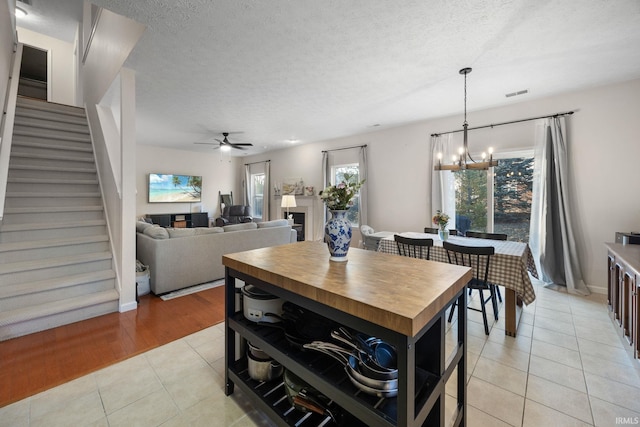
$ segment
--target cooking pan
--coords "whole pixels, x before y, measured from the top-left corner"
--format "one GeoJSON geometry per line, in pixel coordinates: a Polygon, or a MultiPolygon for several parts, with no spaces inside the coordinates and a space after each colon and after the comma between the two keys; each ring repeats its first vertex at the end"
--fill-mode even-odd
{"type": "MultiPolygon", "coordinates": [[[[363,350],[356,344],[350,341],[347,337],[352,337],[344,328],[341,327],[331,333],[331,337],[340,342],[347,344],[355,350],[356,354],[360,361],[360,369],[363,374],[371,378],[382,380],[388,380],[397,378],[398,374],[397,368],[386,368],[381,366],[363,350]]],[[[367,341],[368,344],[371,339],[367,341]]],[[[377,338],[371,338],[374,340],[377,338]]]]}
{"type": "Polygon", "coordinates": [[[352,353],[340,347],[330,343],[314,342],[315,343],[306,344],[305,347],[311,349],[324,353],[333,358],[342,364],[350,377],[354,379],[357,383],[353,383],[362,390],[370,394],[377,394],[371,392],[371,390],[385,392],[395,391],[397,394],[398,384],[398,379],[383,380],[372,378],[366,375],[359,369],[360,363],[358,358],[352,353]],[[358,385],[366,386],[366,389],[358,385]]]}
{"type": "Polygon", "coordinates": [[[342,425],[344,421],[344,414],[342,410],[334,404],[325,396],[320,393],[286,368],[283,377],[286,393],[290,404],[296,409],[302,412],[313,412],[330,417],[337,425],[342,425]]]}

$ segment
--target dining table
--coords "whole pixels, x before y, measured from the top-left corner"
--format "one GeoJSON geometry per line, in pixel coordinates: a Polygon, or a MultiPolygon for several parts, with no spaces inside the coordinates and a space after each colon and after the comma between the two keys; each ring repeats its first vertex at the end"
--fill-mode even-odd
{"type": "MultiPolygon", "coordinates": [[[[494,284],[503,286],[505,290],[504,304],[505,308],[505,335],[516,338],[518,325],[522,312],[522,304],[530,305],[536,298],[535,291],[529,275],[538,278],[537,270],[531,250],[527,243],[511,241],[504,241],[456,236],[449,236],[448,241],[458,245],[479,247],[484,246],[491,246],[495,248],[495,253],[491,260],[488,281],[494,284]]],[[[430,261],[449,263],[448,258],[441,239],[435,234],[416,232],[403,232],[398,234],[405,237],[417,239],[433,239],[434,244],[430,251],[430,261]]],[[[398,255],[398,249],[393,234],[380,240],[378,247],[378,252],[398,255]]]]}

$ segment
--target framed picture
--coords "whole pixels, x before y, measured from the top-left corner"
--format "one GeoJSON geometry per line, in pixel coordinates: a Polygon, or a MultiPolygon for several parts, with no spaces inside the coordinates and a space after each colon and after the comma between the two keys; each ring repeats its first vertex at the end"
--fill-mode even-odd
{"type": "Polygon", "coordinates": [[[284,178],[282,185],[282,195],[303,195],[304,191],[304,184],[302,178],[284,178]]]}

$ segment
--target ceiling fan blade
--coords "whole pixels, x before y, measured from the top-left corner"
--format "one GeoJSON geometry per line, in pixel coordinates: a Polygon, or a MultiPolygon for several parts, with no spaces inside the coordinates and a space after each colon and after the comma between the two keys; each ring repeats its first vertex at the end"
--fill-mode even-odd
{"type": "Polygon", "coordinates": [[[235,147],[240,146],[253,146],[253,144],[249,143],[231,143],[229,144],[235,147]]]}
{"type": "Polygon", "coordinates": [[[194,142],[194,144],[201,145],[218,145],[220,144],[209,142],[194,142]]]}

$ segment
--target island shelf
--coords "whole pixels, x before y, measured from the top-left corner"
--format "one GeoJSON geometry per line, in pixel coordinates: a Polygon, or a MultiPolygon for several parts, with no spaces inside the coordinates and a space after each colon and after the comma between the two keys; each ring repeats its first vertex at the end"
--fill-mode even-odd
{"type": "Polygon", "coordinates": [[[260,384],[248,377],[246,355],[236,354],[237,335],[263,350],[293,373],[354,417],[348,425],[397,426],[443,425],[452,421],[454,425],[465,425],[466,374],[457,375],[457,403],[452,420],[445,420],[445,384],[455,371],[466,373],[466,310],[465,285],[471,276],[471,270],[445,264],[387,255],[369,251],[351,250],[346,266],[328,261],[327,247],[317,242],[301,242],[227,255],[222,258],[226,268],[226,310],[225,359],[226,395],[233,394],[235,384],[242,389],[257,407],[281,426],[295,425],[306,415],[303,425],[335,425],[320,414],[307,415],[292,410],[285,396],[282,379],[260,384]],[[237,278],[356,331],[381,338],[395,346],[398,352],[398,396],[390,398],[381,398],[365,394],[350,382],[342,365],[319,353],[290,346],[281,330],[257,324],[245,319],[240,308],[235,305],[235,282],[237,278]],[[446,309],[456,300],[459,304],[457,342],[450,354],[445,354],[446,309]],[[400,304],[390,299],[398,290],[379,288],[396,282],[402,272],[403,286],[413,302],[400,304]],[[303,265],[292,260],[299,259],[301,253],[305,255],[303,265]],[[418,302],[415,297],[416,293],[424,295],[418,302]]]}

